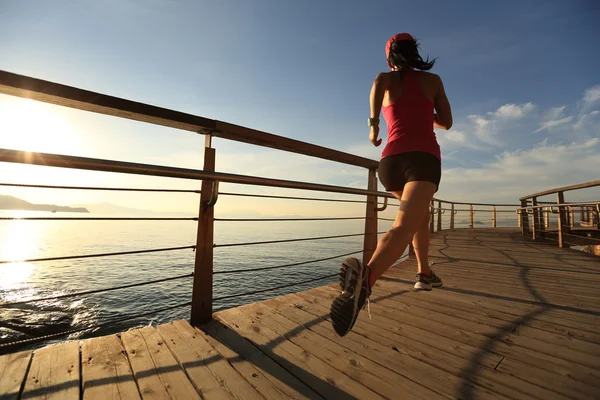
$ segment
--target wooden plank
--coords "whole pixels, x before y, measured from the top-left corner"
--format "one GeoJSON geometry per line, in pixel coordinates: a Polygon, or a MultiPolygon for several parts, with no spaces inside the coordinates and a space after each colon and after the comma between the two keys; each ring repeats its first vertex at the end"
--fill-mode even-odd
{"type": "MultiPolygon", "coordinates": [[[[452,363],[448,363],[432,360],[435,356],[429,349],[426,354],[404,348],[398,343],[389,347],[382,344],[379,338],[373,339],[351,332],[342,340],[337,340],[341,346],[346,347],[350,352],[349,356],[347,350],[339,353],[338,358],[349,357],[361,363],[357,358],[359,354],[368,359],[385,366],[398,373],[411,375],[412,380],[425,386],[435,378],[436,385],[429,388],[453,398],[459,393],[464,397],[468,393],[479,398],[495,398],[499,397],[518,398],[525,394],[541,399],[558,398],[555,394],[544,390],[514,377],[506,376],[495,371],[491,368],[477,368],[475,373],[464,376],[460,372],[469,370],[470,361],[464,360],[457,366],[452,363]],[[410,358],[402,357],[403,354],[410,355],[410,358]]],[[[311,331],[318,331],[320,336],[336,339],[329,321],[322,321],[318,324],[311,323],[306,327],[311,331]]],[[[287,317],[296,319],[300,316],[287,312],[291,308],[285,306],[279,307],[275,306],[277,311],[283,311],[287,317]]],[[[313,316],[300,317],[306,322],[313,320],[313,316]]],[[[419,399],[431,397],[421,391],[419,399]]],[[[264,312],[268,319],[274,317],[273,313],[264,312]]],[[[327,348],[324,344],[318,348],[327,348]]],[[[265,306],[264,302],[257,307],[265,306]]],[[[401,388],[406,393],[406,387],[401,388]]],[[[366,362],[362,361],[364,367],[366,362]]]]}
{"type": "MultiPolygon", "coordinates": [[[[340,338],[333,333],[329,324],[328,337],[314,332],[310,329],[321,323],[320,318],[315,319],[312,315],[305,323],[309,326],[307,328],[270,308],[263,303],[256,303],[238,308],[252,318],[276,332],[345,374],[386,398],[393,398],[400,390],[405,398],[420,399],[424,397],[431,398],[442,398],[446,397],[429,390],[397,373],[403,362],[397,352],[393,354],[397,359],[384,358],[379,360],[381,364],[374,362],[359,352],[349,352],[343,344],[348,341],[340,338]]],[[[422,377],[426,380],[426,376],[422,377]]]]}
{"type": "Polygon", "coordinates": [[[79,341],[72,341],[47,347],[35,351],[33,357],[21,399],[48,399],[67,400],[80,398],[80,368],[79,345],[79,341]]]}
{"type": "Polygon", "coordinates": [[[224,322],[241,335],[255,343],[260,349],[322,396],[326,398],[344,399],[359,398],[379,399],[383,398],[363,385],[354,381],[346,375],[321,360],[313,354],[303,349],[267,327],[257,323],[237,308],[219,312],[215,317],[224,322]]]}
{"type": "Polygon", "coordinates": [[[155,328],[149,326],[141,329],[132,330],[122,333],[121,338],[126,349],[141,396],[145,399],[200,399],[200,396],[157,332],[155,328]]]}
{"type": "MultiPolygon", "coordinates": [[[[556,372],[593,385],[598,385],[600,375],[598,370],[592,369],[578,362],[571,361],[533,349],[514,343],[470,331],[461,326],[449,325],[425,315],[419,315],[397,309],[384,304],[376,299],[376,303],[371,309],[371,314],[378,314],[385,317],[393,324],[399,324],[398,326],[410,325],[416,328],[420,328],[430,332],[435,332],[450,339],[484,349],[492,349],[495,353],[505,356],[509,355],[529,364],[556,372]]],[[[311,289],[309,293],[326,298],[329,302],[335,297],[336,292],[327,287],[311,289]]]]}
{"type": "MultiPolygon", "coordinates": [[[[444,356],[449,354],[465,360],[472,360],[472,355],[479,351],[481,355],[473,362],[486,367],[493,368],[501,361],[503,357],[492,352],[482,351],[476,347],[459,342],[440,335],[434,332],[428,331],[406,324],[401,326],[379,318],[374,318],[367,321],[358,320],[355,325],[357,332],[366,337],[372,336],[381,342],[387,339],[400,343],[405,347],[411,348],[433,358],[438,358],[444,362],[462,365],[456,362],[456,358],[444,356]]],[[[308,292],[300,292],[295,295],[301,302],[301,309],[314,315],[321,315],[326,318],[329,312],[321,297],[315,296],[308,292]]]]}
{"type": "MultiPolygon", "coordinates": [[[[252,343],[241,336],[235,331],[217,321],[213,321],[202,326],[202,330],[204,331],[223,346],[238,354],[246,360],[259,371],[257,374],[265,377],[282,392],[289,398],[298,399],[321,399],[323,398],[279,364],[275,362],[256,347],[252,343]]],[[[274,397],[264,396],[267,398],[279,399],[279,396],[274,397]]]]}
{"type": "Polygon", "coordinates": [[[19,396],[21,388],[24,382],[32,355],[32,351],[23,351],[17,353],[7,354],[0,357],[0,399],[5,400],[16,400],[19,396]]]}
{"type": "Polygon", "coordinates": [[[485,316],[491,319],[507,322],[517,323],[521,326],[527,326],[567,337],[598,344],[600,344],[600,334],[595,332],[590,332],[575,328],[579,324],[575,323],[564,326],[559,324],[566,321],[551,316],[545,319],[543,313],[532,318],[523,318],[528,312],[510,307],[500,305],[495,307],[488,302],[474,303],[468,298],[440,290],[437,290],[422,297],[419,293],[409,292],[403,294],[403,299],[413,300],[428,304],[435,308],[439,306],[443,306],[470,312],[475,316],[480,315],[485,316]]]}
{"type": "Polygon", "coordinates": [[[190,327],[196,334],[201,335],[210,345],[226,359],[231,366],[243,377],[266,399],[303,398],[297,394],[293,396],[288,395],[288,391],[281,387],[282,385],[280,381],[275,382],[271,381],[267,375],[254,365],[220,341],[197,328],[190,327]]]}
{"type": "Polygon", "coordinates": [[[312,144],[232,124],[142,103],[42,80],[0,70],[0,93],[26,98],[72,108],[154,124],[199,133],[216,133],[219,137],[245,143],[278,149],[328,160],[368,168],[377,168],[378,162],[370,159],[312,144]]]}
{"type": "Polygon", "coordinates": [[[140,397],[123,345],[116,335],[85,339],[82,344],[82,388],[84,400],[127,399],[139,399],[140,397]]]}
{"type": "Polygon", "coordinates": [[[497,371],[515,376],[531,383],[551,390],[567,398],[585,400],[593,399],[597,397],[600,392],[598,388],[582,382],[576,381],[564,376],[537,368],[508,357],[498,364],[497,371]]]}
{"type": "Polygon", "coordinates": [[[234,399],[262,399],[263,397],[257,393],[255,388],[231,366],[225,358],[210,345],[199,331],[195,330],[185,321],[181,320],[158,326],[157,330],[179,363],[185,370],[187,375],[204,399],[217,399],[221,398],[234,399]]]}
{"type": "MultiPolygon", "coordinates": [[[[495,328],[499,331],[505,331],[506,336],[510,338],[515,333],[519,335],[534,339],[538,341],[552,344],[581,353],[600,354],[600,344],[581,340],[575,338],[557,334],[521,325],[529,319],[524,315],[520,318],[516,318],[505,320],[495,319],[480,313],[476,310],[469,310],[468,307],[452,307],[450,302],[446,304],[427,302],[427,299],[421,300],[417,296],[411,297],[409,292],[409,296],[402,296],[401,301],[409,309],[414,308],[414,312],[427,312],[428,309],[433,311],[434,315],[439,312],[447,316],[452,316],[458,321],[471,321],[491,326],[495,328]]],[[[379,289],[376,293],[380,293],[390,295],[391,292],[379,289]]],[[[419,296],[423,298],[426,296],[419,296]]]]}

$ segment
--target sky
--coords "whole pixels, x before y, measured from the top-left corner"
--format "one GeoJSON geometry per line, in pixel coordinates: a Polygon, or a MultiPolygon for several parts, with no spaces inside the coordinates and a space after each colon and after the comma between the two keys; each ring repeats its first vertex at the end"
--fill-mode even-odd
{"type": "MultiPolygon", "coordinates": [[[[386,70],[384,47],[388,38],[399,32],[409,32],[420,40],[422,56],[437,57],[433,72],[441,76],[453,110],[454,125],[450,131],[435,130],[442,150],[442,181],[436,197],[456,201],[516,203],[519,197],[549,188],[600,179],[600,52],[599,3],[595,1],[419,1],[288,1],[274,0],[236,1],[146,0],[64,1],[4,0],[0,2],[0,70],[7,71],[233,123],[379,160],[383,146],[376,148],[368,141],[369,92],[376,74],[386,70]]],[[[79,111],[0,95],[0,147],[202,169],[204,137],[193,133],[79,111]]],[[[217,171],[366,188],[367,172],[360,168],[216,138],[217,171]]],[[[179,188],[198,188],[195,182],[0,163],[1,182],[179,188]]],[[[0,188],[0,194],[10,194],[29,201],[70,205],[105,202],[156,211],[193,212],[198,209],[195,195],[159,195],[0,188]]],[[[222,197],[219,201],[220,212],[232,214],[317,215],[348,213],[332,204],[282,202],[222,197]]],[[[257,187],[222,185],[224,191],[304,195],[311,193],[257,187]]],[[[568,194],[566,201],[599,199],[599,190],[568,194]]]]}

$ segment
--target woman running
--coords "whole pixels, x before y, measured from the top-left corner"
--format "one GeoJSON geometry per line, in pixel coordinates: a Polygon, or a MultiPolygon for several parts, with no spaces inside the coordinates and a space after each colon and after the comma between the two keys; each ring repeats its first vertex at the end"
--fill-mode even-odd
{"type": "Polygon", "coordinates": [[[442,281],[431,269],[428,262],[429,238],[428,224],[429,218],[429,205],[439,185],[441,177],[441,159],[440,148],[433,127],[449,130],[452,125],[452,113],[441,78],[435,74],[424,72],[432,68],[436,60],[425,62],[419,54],[417,41],[408,33],[400,33],[389,39],[386,45],[386,59],[391,72],[379,73],[375,79],[370,94],[370,142],[377,147],[383,142],[379,136],[379,118],[382,108],[388,131],[388,140],[381,157],[378,173],[382,185],[400,201],[400,206],[392,228],[379,241],[376,249],[366,267],[357,258],[347,258],[342,265],[340,273],[340,285],[342,292],[331,304],[331,318],[335,332],[344,337],[352,328],[360,311],[369,297],[374,283],[403,254],[411,239],[414,246],[418,265],[415,289],[428,290],[442,285],[442,281]]]}

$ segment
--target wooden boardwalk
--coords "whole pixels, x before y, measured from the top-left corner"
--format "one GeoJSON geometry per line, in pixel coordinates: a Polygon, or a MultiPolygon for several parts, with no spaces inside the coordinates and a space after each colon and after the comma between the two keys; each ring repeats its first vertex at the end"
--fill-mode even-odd
{"type": "Polygon", "coordinates": [[[185,321],[133,330],[124,333],[71,342],[0,357],[0,399],[139,399],[281,399],[285,398],[332,399],[488,399],[599,399],[600,391],[600,257],[524,239],[516,230],[499,228],[444,231],[433,235],[431,252],[435,270],[444,279],[445,287],[428,292],[412,291],[416,265],[412,259],[390,270],[375,287],[371,306],[372,320],[364,310],[351,333],[342,339],[336,336],[328,319],[329,304],[339,289],[331,285],[219,312],[214,321],[196,330],[185,321]]]}

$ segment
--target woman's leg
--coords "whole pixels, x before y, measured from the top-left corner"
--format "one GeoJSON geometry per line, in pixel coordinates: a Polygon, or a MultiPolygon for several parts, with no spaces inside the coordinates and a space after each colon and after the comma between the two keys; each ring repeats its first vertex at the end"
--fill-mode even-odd
{"type": "Polygon", "coordinates": [[[420,228],[429,211],[429,204],[437,188],[435,184],[427,181],[411,181],[406,184],[400,198],[400,207],[395,220],[393,228],[384,235],[379,241],[377,248],[368,264],[371,274],[370,286],[403,254],[414,235],[420,228]]]}
{"type": "Polygon", "coordinates": [[[427,275],[431,273],[431,270],[429,266],[428,258],[429,242],[430,238],[429,233],[429,223],[430,213],[428,212],[419,228],[415,234],[414,234],[412,242],[418,264],[418,273],[427,275]]]}
{"type": "MultiPolygon", "coordinates": [[[[423,273],[428,274],[431,272],[428,261],[429,239],[429,223],[430,213],[428,212],[425,217],[422,224],[414,235],[413,234],[412,242],[418,265],[418,273],[423,273]]],[[[402,196],[402,192],[395,192],[395,195],[400,201],[402,196]]],[[[398,226],[398,221],[396,220],[393,225],[393,227],[398,226]]]]}
{"type": "Polygon", "coordinates": [[[343,292],[332,302],[330,314],[334,330],[341,336],[346,335],[353,326],[360,311],[371,294],[371,288],[374,283],[403,253],[429,211],[428,207],[437,187],[434,183],[423,181],[411,181],[406,184],[402,193],[397,192],[393,195],[400,197],[400,207],[393,227],[379,241],[376,249],[368,265],[364,267],[357,258],[346,259],[342,265],[340,276],[340,284],[343,292]]]}

